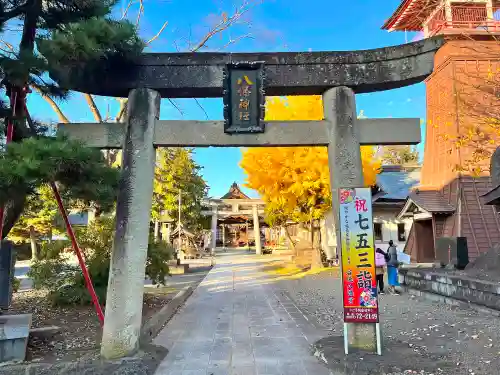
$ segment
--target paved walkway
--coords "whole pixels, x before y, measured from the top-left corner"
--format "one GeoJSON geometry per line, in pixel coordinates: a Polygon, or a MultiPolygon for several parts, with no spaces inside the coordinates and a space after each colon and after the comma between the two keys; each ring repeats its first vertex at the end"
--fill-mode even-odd
{"type": "Polygon", "coordinates": [[[217,264],[195,291],[186,304],[160,333],[154,343],[169,348],[169,353],[157,369],[156,375],[313,375],[327,375],[331,373],[311,355],[310,344],[327,334],[314,327],[292,302],[280,293],[275,293],[271,278],[263,270],[267,262],[256,257],[239,252],[218,255],[217,264]]]}

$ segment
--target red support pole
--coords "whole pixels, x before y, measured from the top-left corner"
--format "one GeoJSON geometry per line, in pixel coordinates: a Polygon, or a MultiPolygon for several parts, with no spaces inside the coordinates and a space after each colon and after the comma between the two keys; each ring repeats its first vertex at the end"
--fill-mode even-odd
{"type": "MultiPolygon", "coordinates": [[[[12,141],[14,128],[12,118],[9,118],[8,122],[6,140],[6,146],[12,141]]],[[[11,95],[10,99],[10,103],[12,110],[12,117],[14,117],[16,112],[15,113],[17,98],[17,93],[15,90],[11,95]]],[[[3,238],[3,229],[4,209],[4,205],[0,206],[0,240],[4,239],[3,238]]]]}
{"type": "MultiPolygon", "coordinates": [[[[93,285],[80,249],[75,236],[70,222],[69,221],[68,216],[63,204],[62,200],[55,182],[49,182],[52,189],[58,205],[59,210],[64,220],[68,235],[71,241],[73,249],[77,256],[79,263],[81,269],[83,274],[86,287],[89,292],[97,314],[98,318],[102,327],[104,323],[104,315],[98,297],[95,292],[93,285]]],[[[29,114],[25,100],[23,104],[26,115],[29,120],[29,114]]],[[[7,137],[9,137],[9,130],[7,134],[7,137]]],[[[11,132],[11,140],[12,138],[12,130],[11,132]]]]}
{"type": "Polygon", "coordinates": [[[74,250],[77,256],[84,278],[86,286],[90,294],[97,314],[102,327],[104,323],[104,315],[98,298],[96,294],[89,274],[87,269],[80,249],[73,231],[72,227],[70,223],[65,209],[60,195],[57,187],[55,183],[51,181],[50,185],[53,191],[60,211],[63,217],[66,227],[68,235],[69,236],[74,250]]]}
{"type": "MultiPolygon", "coordinates": [[[[51,181],[50,185],[53,191],[60,211],[65,223],[68,235],[69,235],[73,248],[77,256],[85,281],[86,287],[90,294],[101,326],[104,324],[104,315],[89,274],[72,228],[70,223],[59,192],[55,183],[51,181]]],[[[10,143],[13,138],[14,126],[11,118],[8,123],[7,131],[6,144],[10,143]]],[[[12,117],[15,117],[15,111],[17,99],[17,91],[13,91],[10,99],[12,111],[12,117]]],[[[3,237],[3,228],[4,206],[0,206],[0,241],[3,237]]],[[[29,114],[24,97],[22,97],[24,109],[28,118],[29,114]]]]}

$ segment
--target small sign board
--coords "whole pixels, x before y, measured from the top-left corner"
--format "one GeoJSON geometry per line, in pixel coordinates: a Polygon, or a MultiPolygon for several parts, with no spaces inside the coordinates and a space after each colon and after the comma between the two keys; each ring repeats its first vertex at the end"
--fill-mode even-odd
{"type": "Polygon", "coordinates": [[[226,66],[224,77],[224,92],[223,96],[224,102],[224,131],[229,134],[240,133],[263,133],[265,130],[263,121],[265,100],[264,89],[264,74],[263,63],[257,62],[250,63],[233,63],[226,66]]]}
{"type": "Polygon", "coordinates": [[[341,248],[344,319],[344,323],[379,323],[377,287],[375,264],[375,255],[372,214],[371,188],[354,188],[352,189],[339,189],[339,205],[341,248]]]}

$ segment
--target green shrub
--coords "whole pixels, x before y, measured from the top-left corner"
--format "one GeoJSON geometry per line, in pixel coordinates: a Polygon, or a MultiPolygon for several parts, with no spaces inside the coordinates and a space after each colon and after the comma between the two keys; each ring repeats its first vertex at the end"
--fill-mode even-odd
{"type": "Polygon", "coordinates": [[[28,272],[28,276],[32,279],[33,287],[36,289],[42,289],[55,290],[64,285],[71,284],[76,277],[75,275],[81,270],[77,266],[66,264],[62,259],[57,258],[55,259],[42,260],[32,263],[30,270],[28,272]]]}
{"type": "Polygon", "coordinates": [[[151,238],[148,247],[148,254],[145,273],[152,281],[153,285],[160,284],[165,285],[164,279],[169,275],[169,269],[167,261],[171,259],[175,250],[172,245],[164,241],[154,242],[151,238]]]}
{"type": "MultiPolygon", "coordinates": [[[[79,265],[69,265],[61,258],[62,250],[70,244],[66,241],[56,241],[44,244],[45,259],[34,263],[27,275],[33,279],[33,287],[39,289],[47,289],[49,293],[48,298],[55,305],[79,305],[91,303],[91,297],[86,288],[84,278],[79,265]]],[[[101,303],[105,302],[109,273],[114,231],[114,220],[110,218],[101,218],[91,223],[88,227],[78,229],[75,233],[84,256],[93,285],[101,303]]],[[[172,258],[173,250],[172,246],[164,242],[156,242],[150,241],[146,266],[146,274],[154,284],[165,284],[165,278],[169,275],[168,260],[172,258]]]]}
{"type": "Polygon", "coordinates": [[[15,294],[19,289],[21,281],[19,278],[14,277],[12,283],[12,290],[15,294]]]}
{"type": "Polygon", "coordinates": [[[71,242],[68,240],[57,240],[55,241],[46,241],[40,242],[40,259],[50,260],[59,258],[63,255],[65,250],[71,247],[71,242]]]}

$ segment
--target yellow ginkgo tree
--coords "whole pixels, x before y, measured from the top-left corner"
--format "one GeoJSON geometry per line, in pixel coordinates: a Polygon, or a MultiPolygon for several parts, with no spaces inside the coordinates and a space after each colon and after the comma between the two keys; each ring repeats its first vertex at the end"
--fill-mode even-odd
{"type": "MultiPolygon", "coordinates": [[[[320,219],[331,207],[331,197],[327,147],[277,147],[275,148],[255,148],[245,149],[240,164],[246,174],[246,186],[257,191],[266,202],[266,221],[273,226],[284,226],[287,221],[302,223],[310,222],[315,219],[320,219]]],[[[293,96],[284,98],[267,98],[266,111],[266,120],[286,121],[291,120],[323,120],[323,113],[321,96],[293,96]]],[[[373,147],[363,146],[361,152],[364,179],[366,187],[376,184],[376,176],[380,168],[380,161],[375,158],[375,151],[373,147]]]]}

